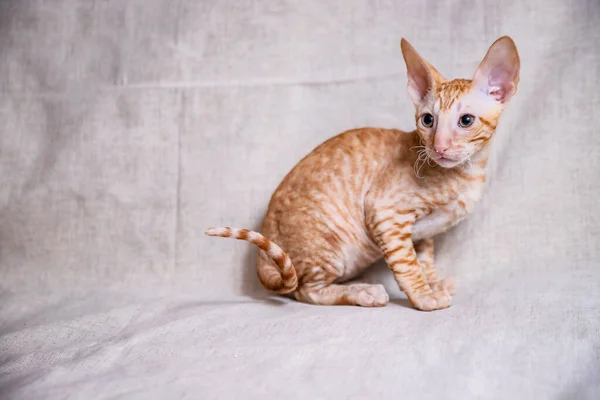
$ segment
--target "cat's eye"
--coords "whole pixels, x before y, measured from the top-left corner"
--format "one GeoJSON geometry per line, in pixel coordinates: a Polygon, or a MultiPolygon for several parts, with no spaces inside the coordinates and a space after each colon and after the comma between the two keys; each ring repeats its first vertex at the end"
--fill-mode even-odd
{"type": "Polygon", "coordinates": [[[421,117],[421,122],[423,125],[424,126],[429,128],[433,126],[434,121],[434,117],[431,114],[427,113],[421,117]]]}
{"type": "Polygon", "coordinates": [[[465,114],[461,116],[459,120],[459,125],[464,128],[471,126],[475,120],[475,116],[469,114],[465,114]]]}

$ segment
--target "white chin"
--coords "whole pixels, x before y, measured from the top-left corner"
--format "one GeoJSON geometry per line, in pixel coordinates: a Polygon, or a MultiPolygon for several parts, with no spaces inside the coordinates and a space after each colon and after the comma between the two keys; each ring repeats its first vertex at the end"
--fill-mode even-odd
{"type": "Polygon", "coordinates": [[[438,165],[444,168],[452,168],[462,163],[462,161],[460,160],[452,160],[443,158],[439,158],[441,159],[434,160],[438,165]]]}

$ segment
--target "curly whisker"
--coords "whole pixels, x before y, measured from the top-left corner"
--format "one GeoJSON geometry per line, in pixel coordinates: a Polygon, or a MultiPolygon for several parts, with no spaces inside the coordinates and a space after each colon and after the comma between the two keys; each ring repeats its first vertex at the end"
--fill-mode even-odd
{"type": "Polygon", "coordinates": [[[414,146],[409,148],[409,150],[416,149],[425,149],[425,146],[421,145],[417,146],[414,146]]]}
{"type": "Polygon", "coordinates": [[[426,149],[422,149],[417,152],[417,158],[413,167],[416,177],[421,179],[420,172],[427,158],[427,154],[426,149]]]}

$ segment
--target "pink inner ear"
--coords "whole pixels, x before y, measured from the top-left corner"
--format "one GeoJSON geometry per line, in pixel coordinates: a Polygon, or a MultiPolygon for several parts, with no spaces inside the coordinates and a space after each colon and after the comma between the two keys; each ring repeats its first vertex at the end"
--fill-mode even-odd
{"type": "Polygon", "coordinates": [[[490,87],[489,94],[495,100],[501,102],[505,99],[505,90],[500,87],[490,87]]]}
{"type": "Polygon", "coordinates": [[[510,67],[503,65],[495,67],[489,74],[488,83],[488,94],[493,97],[496,101],[503,102],[508,94],[512,89],[514,76],[511,75],[510,67]]]}
{"type": "Polygon", "coordinates": [[[429,78],[427,69],[420,63],[413,68],[409,69],[409,90],[411,95],[415,99],[419,101],[423,99],[426,96],[430,86],[429,78]]]}
{"type": "Polygon", "coordinates": [[[417,75],[418,76],[413,76],[411,80],[412,80],[411,85],[412,95],[420,100],[422,100],[426,95],[429,88],[427,80],[421,76],[417,75]]]}

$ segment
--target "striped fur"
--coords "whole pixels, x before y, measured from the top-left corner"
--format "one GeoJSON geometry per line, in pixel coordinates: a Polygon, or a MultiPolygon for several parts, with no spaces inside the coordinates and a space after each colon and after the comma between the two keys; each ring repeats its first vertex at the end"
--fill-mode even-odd
{"type": "Polygon", "coordinates": [[[439,276],[434,264],[434,237],[455,225],[469,214],[481,197],[486,179],[486,168],[490,145],[501,113],[516,90],[519,77],[519,59],[515,45],[509,37],[502,37],[492,45],[471,80],[459,79],[447,81],[403,39],[401,45],[408,72],[408,92],[415,106],[416,131],[410,132],[371,128],[351,130],[331,138],[313,150],[290,171],[273,194],[260,233],[243,229],[211,228],[206,233],[212,236],[230,237],[255,243],[260,249],[257,267],[259,279],[267,289],[280,293],[292,293],[297,300],[318,305],[353,305],[375,307],[387,305],[389,298],[382,284],[348,283],[376,260],[384,257],[399,286],[416,309],[428,311],[450,307],[455,289],[454,280],[439,276]],[[473,123],[468,125],[459,123],[461,116],[471,115],[473,123]],[[431,114],[433,123],[424,124],[424,114],[431,114]]]}
{"type": "Polygon", "coordinates": [[[291,260],[283,250],[277,245],[259,233],[245,229],[241,229],[225,227],[213,227],[205,230],[206,235],[243,240],[255,244],[258,248],[267,254],[275,263],[278,269],[262,267],[259,271],[259,278],[264,287],[272,291],[282,294],[293,292],[297,287],[297,276],[291,260]]]}

